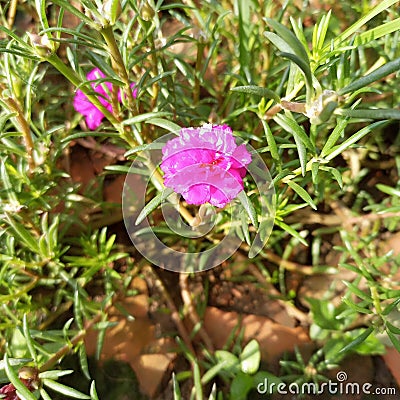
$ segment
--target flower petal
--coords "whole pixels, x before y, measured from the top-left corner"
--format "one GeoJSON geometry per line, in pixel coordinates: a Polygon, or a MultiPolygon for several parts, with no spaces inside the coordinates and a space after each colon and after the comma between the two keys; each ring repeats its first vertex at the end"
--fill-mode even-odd
{"type": "Polygon", "coordinates": [[[195,184],[197,185],[192,185],[188,190],[182,193],[182,195],[188,204],[192,204],[197,205],[203,204],[209,201],[210,199],[210,186],[206,184],[195,184]]]}

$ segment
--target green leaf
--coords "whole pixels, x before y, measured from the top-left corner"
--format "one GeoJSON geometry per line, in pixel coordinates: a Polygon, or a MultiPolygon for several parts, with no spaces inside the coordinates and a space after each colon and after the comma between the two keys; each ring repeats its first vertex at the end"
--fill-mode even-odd
{"type": "Polygon", "coordinates": [[[230,386],[230,400],[246,400],[249,392],[253,387],[253,379],[250,375],[240,372],[234,377],[230,386]]]}
{"type": "Polygon", "coordinates": [[[90,390],[90,394],[91,400],[99,400],[95,384],[95,381],[92,381],[91,383],[90,390]]]}
{"type": "Polygon", "coordinates": [[[245,240],[250,247],[251,243],[249,228],[247,217],[248,216],[244,213],[241,213],[240,217],[241,223],[241,231],[243,234],[242,236],[239,229],[238,235],[239,234],[240,234],[240,238],[241,240],[245,240]]]}
{"type": "Polygon", "coordinates": [[[312,46],[313,52],[318,52],[323,47],[328,29],[331,16],[331,10],[326,14],[322,15],[321,19],[320,20],[315,26],[313,31],[312,46]]]}
{"type": "Polygon", "coordinates": [[[375,7],[368,13],[364,16],[359,19],[352,25],[343,32],[336,37],[333,42],[326,45],[323,50],[328,52],[332,47],[337,48],[339,44],[356,33],[364,26],[368,23],[367,22],[383,11],[384,11],[394,4],[398,2],[398,0],[385,0],[379,2],[376,7],[375,7]]]}
{"type": "Polygon", "coordinates": [[[172,376],[173,384],[173,388],[174,400],[180,400],[182,399],[179,385],[178,381],[177,381],[175,373],[173,371],[172,376]]]}
{"type": "Polygon", "coordinates": [[[172,375],[172,379],[174,391],[174,400],[182,400],[181,392],[179,387],[179,383],[177,379],[176,378],[175,372],[173,372],[172,375]]]}
{"type": "MultiPolygon", "coordinates": [[[[43,29],[48,29],[49,27],[49,25],[46,13],[46,1],[44,0],[35,0],[36,11],[37,11],[41,25],[42,25],[43,29]]],[[[50,38],[53,37],[48,32],[47,36],[50,38]]]]}
{"type": "Polygon", "coordinates": [[[347,352],[350,350],[352,350],[360,344],[364,342],[372,333],[374,331],[374,327],[372,326],[363,331],[359,336],[350,343],[344,347],[339,351],[339,354],[347,352]]]}
{"type": "Polygon", "coordinates": [[[39,392],[43,400],[52,400],[48,393],[45,391],[43,387],[41,387],[40,389],[39,387],[39,392]]]}
{"type": "Polygon", "coordinates": [[[128,165],[109,165],[105,167],[104,170],[108,171],[121,173],[125,174],[130,172],[130,166],[128,165]]]}
{"type": "Polygon", "coordinates": [[[400,109],[337,109],[335,113],[336,114],[352,118],[373,119],[389,119],[400,120],[400,109]]]}
{"type": "Polygon", "coordinates": [[[343,181],[341,173],[335,168],[323,166],[320,166],[320,169],[325,171],[329,172],[338,183],[341,189],[343,189],[343,181]]]}
{"type": "Polygon", "coordinates": [[[160,205],[162,201],[166,199],[166,198],[174,192],[171,188],[165,188],[162,192],[158,193],[151,201],[147,203],[143,209],[141,211],[135,222],[135,225],[139,225],[152,211],[160,205]]]}
{"type": "Polygon", "coordinates": [[[303,72],[309,86],[310,87],[312,87],[312,76],[309,64],[305,62],[295,54],[290,53],[286,52],[280,52],[276,55],[283,57],[281,58],[286,58],[295,63],[301,70],[303,72]]]}
{"type": "Polygon", "coordinates": [[[130,150],[125,153],[124,156],[126,158],[128,158],[133,155],[139,152],[146,150],[148,150],[150,146],[150,144],[146,144],[148,143],[141,145],[137,146],[130,150]]]}
{"type": "MultiPolygon", "coordinates": [[[[316,161],[313,161],[311,167],[312,177],[312,181],[314,185],[317,185],[319,180],[319,176],[318,174],[320,166],[320,162],[316,161]]],[[[303,175],[304,177],[304,174],[303,175]]]]}
{"type": "Polygon", "coordinates": [[[312,88],[312,76],[308,54],[304,46],[301,42],[290,30],[280,23],[270,18],[265,18],[266,22],[276,31],[278,36],[271,32],[264,32],[264,35],[282,52],[281,56],[290,60],[296,64],[303,72],[306,78],[308,87],[312,88]]]}
{"type": "Polygon", "coordinates": [[[182,128],[178,125],[168,120],[167,120],[160,118],[151,118],[144,122],[144,123],[155,125],[159,127],[163,128],[177,135],[179,135],[179,133],[182,128]]]}
{"type": "Polygon", "coordinates": [[[226,371],[232,373],[237,373],[240,369],[240,363],[239,359],[235,355],[228,351],[224,350],[216,350],[214,354],[218,363],[224,363],[224,371],[226,371]]]}
{"type": "Polygon", "coordinates": [[[338,311],[332,303],[328,300],[323,299],[307,298],[306,300],[310,303],[310,307],[314,323],[323,329],[333,330],[337,330],[341,328],[341,321],[336,318],[338,311]]]}
{"type": "Polygon", "coordinates": [[[257,372],[260,364],[261,356],[259,344],[254,338],[246,345],[241,354],[239,358],[240,359],[241,369],[243,373],[252,375],[257,372]]]}
{"type": "Polygon", "coordinates": [[[309,61],[307,52],[303,45],[291,31],[283,25],[277,21],[273,19],[269,18],[265,18],[266,22],[273,28],[289,47],[296,56],[301,59],[304,63],[308,64],[309,69],[309,61]]]}
{"type": "Polygon", "coordinates": [[[209,383],[213,378],[225,370],[227,364],[225,360],[219,362],[215,365],[208,369],[203,375],[201,380],[203,385],[205,385],[209,383]]]}
{"type": "Polygon", "coordinates": [[[4,355],[3,361],[5,366],[5,370],[8,378],[12,384],[13,384],[17,391],[18,396],[22,400],[36,400],[36,398],[20,380],[17,374],[11,365],[9,361],[9,359],[6,353],[4,355]]]}
{"type": "Polygon", "coordinates": [[[275,224],[281,228],[292,236],[298,239],[303,245],[308,246],[308,244],[306,240],[294,229],[290,226],[286,224],[282,221],[280,221],[276,219],[275,222],[275,224]]]}
{"type": "Polygon", "coordinates": [[[345,304],[350,308],[359,313],[366,314],[372,314],[372,312],[368,307],[368,302],[366,306],[365,302],[366,303],[365,301],[357,303],[357,304],[353,302],[353,301],[346,297],[344,297],[342,301],[345,304]]]}
{"type": "Polygon", "coordinates": [[[352,283],[347,281],[343,281],[344,284],[349,288],[350,292],[351,292],[361,299],[367,301],[367,302],[371,302],[372,301],[371,296],[364,292],[355,285],[352,283]]]}
{"type": "Polygon", "coordinates": [[[110,20],[109,18],[111,25],[114,25],[117,19],[118,19],[120,7],[120,0],[111,0],[110,13],[109,12],[110,20]]]}
{"type": "MultiPolygon", "coordinates": [[[[100,35],[96,35],[95,37],[92,37],[74,29],[70,29],[62,27],[50,27],[52,28],[45,29],[38,33],[42,34],[50,32],[56,32],[59,36],[63,33],[70,35],[74,37],[80,38],[82,40],[74,41],[70,38],[67,39],[69,44],[70,42],[83,45],[88,46],[91,48],[103,49],[103,45],[98,44],[102,42],[98,39],[100,39],[100,35]]],[[[108,72],[107,70],[102,72],[108,72]]]]}
{"type": "Polygon", "coordinates": [[[387,331],[387,333],[390,339],[396,350],[400,353],[400,341],[398,337],[390,331],[387,331]]]}
{"type": "Polygon", "coordinates": [[[358,47],[365,44],[375,41],[381,37],[400,30],[400,18],[392,20],[367,31],[360,34],[355,38],[354,42],[354,46],[358,47]]]}
{"type": "MultiPolygon", "coordinates": [[[[27,54],[31,53],[32,48],[31,47],[29,44],[24,41],[17,35],[12,31],[5,27],[0,25],[0,31],[1,31],[5,32],[8,36],[12,37],[19,45],[21,45],[24,50],[27,54]]],[[[1,49],[4,51],[5,51],[5,49],[1,49]]]]}
{"type": "Polygon", "coordinates": [[[248,215],[254,227],[258,228],[258,217],[254,207],[251,201],[245,192],[242,190],[237,196],[248,215]]]}
{"type": "Polygon", "coordinates": [[[272,158],[276,161],[279,162],[279,155],[278,150],[275,139],[269,126],[267,122],[263,119],[261,119],[261,122],[263,126],[268,145],[272,158]]]}
{"type": "Polygon", "coordinates": [[[328,138],[321,152],[321,157],[324,157],[335,144],[344,131],[347,126],[349,122],[349,118],[341,117],[340,116],[337,120],[336,126],[328,138]]]}
{"type": "Polygon", "coordinates": [[[41,252],[40,251],[37,238],[36,238],[21,224],[15,221],[7,214],[6,215],[6,219],[7,223],[11,226],[16,235],[27,248],[33,252],[38,254],[41,252]]]}
{"type": "Polygon", "coordinates": [[[294,139],[296,144],[299,157],[300,164],[302,176],[305,176],[307,167],[307,151],[305,146],[298,136],[294,134],[294,139]]]}
{"type": "Polygon", "coordinates": [[[88,17],[83,13],[81,12],[76,8],[69,2],[64,0],[52,0],[53,3],[56,4],[76,16],[79,20],[83,21],[92,27],[95,27],[93,20],[88,17]]]}
{"type": "Polygon", "coordinates": [[[289,53],[294,51],[292,49],[285,40],[276,34],[272,32],[264,32],[264,36],[274,45],[278,48],[278,50],[284,53],[289,53]]]}
{"type": "Polygon", "coordinates": [[[253,377],[253,388],[260,389],[259,393],[269,395],[277,392],[278,385],[282,383],[282,380],[278,377],[266,371],[258,371],[253,377]],[[267,387],[265,384],[267,381],[267,387]]]}
{"type": "Polygon", "coordinates": [[[289,180],[287,183],[290,188],[294,191],[308,204],[315,210],[317,209],[317,207],[310,196],[304,188],[303,188],[295,182],[289,180]]]}
{"type": "Polygon", "coordinates": [[[324,107],[320,113],[315,119],[315,123],[317,124],[321,124],[329,120],[337,108],[338,104],[336,101],[329,101],[324,107]]]}
{"type": "Polygon", "coordinates": [[[299,41],[306,52],[307,54],[308,60],[311,54],[310,51],[308,47],[309,45],[304,33],[304,28],[303,23],[300,18],[295,19],[291,16],[290,15],[290,20],[292,28],[296,37],[299,41]]]}
{"type": "Polygon", "coordinates": [[[273,91],[269,89],[253,85],[247,85],[245,86],[239,86],[232,88],[231,87],[231,91],[238,92],[240,92],[248,94],[252,94],[269,99],[273,99],[275,102],[280,103],[280,97],[273,91]]]}
{"type": "Polygon", "coordinates": [[[42,379],[57,379],[63,376],[65,376],[74,373],[74,370],[47,370],[49,371],[44,371],[40,373],[39,374],[39,378],[42,379]]]}
{"type": "Polygon", "coordinates": [[[84,345],[80,345],[79,348],[78,353],[79,351],[79,358],[80,366],[84,376],[86,377],[86,379],[90,380],[91,378],[89,370],[88,360],[85,347],[84,345]]]}
{"type": "Polygon", "coordinates": [[[385,120],[383,121],[378,121],[370,125],[363,128],[339,145],[332,148],[326,152],[326,159],[331,160],[358,141],[368,134],[372,132],[377,129],[382,127],[389,122],[385,120]]]}
{"type": "Polygon", "coordinates": [[[251,20],[250,9],[251,3],[247,0],[237,0],[237,5],[239,21],[239,33],[238,37],[239,43],[239,60],[242,73],[245,78],[249,81],[251,81],[250,69],[251,61],[250,40],[251,32],[253,25],[251,20]]]}
{"type": "Polygon", "coordinates": [[[168,116],[172,116],[172,114],[168,112],[147,112],[149,113],[144,113],[125,120],[123,122],[124,125],[130,125],[135,124],[141,122],[147,122],[147,121],[155,118],[159,118],[168,116]]]}
{"type": "Polygon", "coordinates": [[[10,202],[17,205],[19,202],[12,184],[8,173],[7,171],[6,164],[7,158],[3,158],[1,163],[0,166],[0,175],[3,188],[10,202]]]}
{"type": "Polygon", "coordinates": [[[400,190],[383,184],[377,184],[376,187],[379,190],[391,196],[400,197],[400,190]]]}
{"type": "Polygon", "coordinates": [[[217,387],[215,382],[212,387],[212,389],[210,393],[209,399],[207,400],[217,400],[217,387]]]}
{"type": "Polygon", "coordinates": [[[370,84],[385,77],[390,74],[396,72],[400,69],[400,57],[396,59],[385,64],[366,76],[362,77],[351,83],[347,86],[339,90],[338,94],[343,95],[365,87],[370,84]]]}
{"type": "Polygon", "coordinates": [[[44,385],[55,391],[60,394],[77,399],[92,399],[87,395],[75,389],[50,379],[43,379],[42,381],[44,385]]]}
{"type": "Polygon", "coordinates": [[[30,333],[29,326],[28,328],[27,316],[28,315],[24,314],[23,319],[23,332],[24,338],[25,338],[29,353],[33,360],[36,361],[37,355],[32,337],[30,333]]]}
{"type": "Polygon", "coordinates": [[[194,361],[193,366],[193,374],[194,388],[196,399],[197,400],[203,400],[203,391],[201,381],[201,376],[200,369],[199,365],[197,361],[194,361]]]}
{"type": "Polygon", "coordinates": [[[387,323],[385,323],[388,330],[394,334],[399,335],[400,335],[400,328],[392,324],[388,321],[385,322],[387,323]]]}
{"type": "Polygon", "coordinates": [[[283,114],[277,114],[273,119],[285,130],[293,135],[293,136],[298,138],[309,150],[314,151],[314,147],[310,139],[304,130],[297,122],[289,112],[283,114]]]}
{"type": "Polygon", "coordinates": [[[387,305],[384,309],[382,313],[382,315],[386,316],[390,314],[400,302],[400,297],[393,302],[387,305]]]}

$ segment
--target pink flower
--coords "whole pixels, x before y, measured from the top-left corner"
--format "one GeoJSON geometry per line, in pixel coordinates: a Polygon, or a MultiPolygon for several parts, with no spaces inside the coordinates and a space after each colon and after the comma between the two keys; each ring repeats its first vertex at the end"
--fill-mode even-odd
{"type": "Polygon", "coordinates": [[[246,174],[246,167],[251,161],[251,156],[244,144],[237,145],[233,136],[231,128],[226,125],[217,125],[205,124],[199,128],[181,128],[179,136],[167,142],[163,149],[163,158],[160,166],[164,173],[164,184],[183,196],[187,203],[198,205],[206,203],[222,208],[237,196],[243,189],[243,178],[246,174]]]}
{"type": "MultiPolygon", "coordinates": [[[[94,130],[99,127],[104,117],[104,115],[96,106],[91,103],[83,92],[78,89],[74,98],[73,104],[76,111],[83,115],[85,117],[87,125],[90,130],[94,130]]],[[[112,89],[112,85],[110,82],[94,83],[90,83],[95,93],[98,93],[98,98],[100,102],[108,111],[112,113],[112,106],[110,103],[110,96],[112,89]]],[[[90,81],[105,78],[105,74],[98,68],[93,68],[87,75],[87,80],[90,81]]],[[[132,95],[136,98],[137,94],[137,89],[134,89],[135,84],[131,83],[132,95]]],[[[118,92],[118,100],[122,102],[121,89],[118,92]]]]}

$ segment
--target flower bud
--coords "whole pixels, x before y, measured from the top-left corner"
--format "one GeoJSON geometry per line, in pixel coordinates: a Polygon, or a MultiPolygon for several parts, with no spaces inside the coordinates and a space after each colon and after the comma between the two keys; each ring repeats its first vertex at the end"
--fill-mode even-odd
{"type": "Polygon", "coordinates": [[[53,44],[49,39],[47,35],[42,36],[28,32],[27,33],[30,39],[32,45],[37,55],[41,57],[45,58],[51,55],[54,51],[53,44]]]}
{"type": "Polygon", "coordinates": [[[150,21],[154,18],[155,14],[155,12],[153,8],[149,3],[148,1],[145,1],[141,9],[141,15],[142,19],[146,21],[150,21]]]}
{"type": "Polygon", "coordinates": [[[311,104],[306,107],[306,111],[305,115],[310,118],[310,122],[313,124],[320,124],[327,121],[335,110],[337,106],[337,102],[338,96],[336,92],[331,90],[324,90],[320,96],[314,100],[311,104]]]}
{"type": "Polygon", "coordinates": [[[103,4],[100,11],[101,13],[108,22],[112,25],[114,25],[116,21],[119,17],[120,16],[122,11],[120,1],[118,0],[106,0],[103,4]]]}

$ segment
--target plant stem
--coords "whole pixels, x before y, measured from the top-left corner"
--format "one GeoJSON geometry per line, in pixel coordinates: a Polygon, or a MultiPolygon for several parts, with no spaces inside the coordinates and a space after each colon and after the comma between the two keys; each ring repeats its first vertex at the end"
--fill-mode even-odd
{"type": "Polygon", "coordinates": [[[200,97],[200,75],[202,67],[203,61],[203,52],[205,45],[201,40],[201,37],[197,43],[197,52],[195,70],[195,77],[193,94],[193,98],[194,104],[198,104],[200,97]]]}
{"type": "MultiPolygon", "coordinates": [[[[151,55],[152,71],[155,78],[158,74],[158,64],[156,50],[154,39],[154,38],[151,32],[148,37],[149,38],[150,46],[152,51],[151,55]]],[[[159,91],[159,87],[158,85],[155,81],[152,86],[152,108],[156,107],[159,91]]]]}
{"type": "Polygon", "coordinates": [[[130,85],[129,77],[115,38],[112,26],[108,26],[101,29],[100,32],[106,42],[109,52],[111,56],[111,60],[112,66],[114,70],[124,83],[127,96],[129,109],[133,112],[136,108],[136,107],[132,92],[130,85]]]}
{"type": "MultiPolygon", "coordinates": [[[[25,118],[20,106],[17,101],[10,97],[2,97],[1,101],[2,100],[10,111],[17,114],[14,118],[17,129],[22,133],[24,140],[28,160],[28,164],[30,172],[33,172],[35,165],[33,154],[33,150],[34,146],[30,130],[30,126],[25,118]]],[[[0,92],[2,95],[4,88],[1,84],[0,88],[0,92]]]]}
{"type": "Polygon", "coordinates": [[[19,0],[11,0],[8,12],[7,23],[7,28],[11,30],[14,24],[17,9],[18,1],[19,0]]]}

